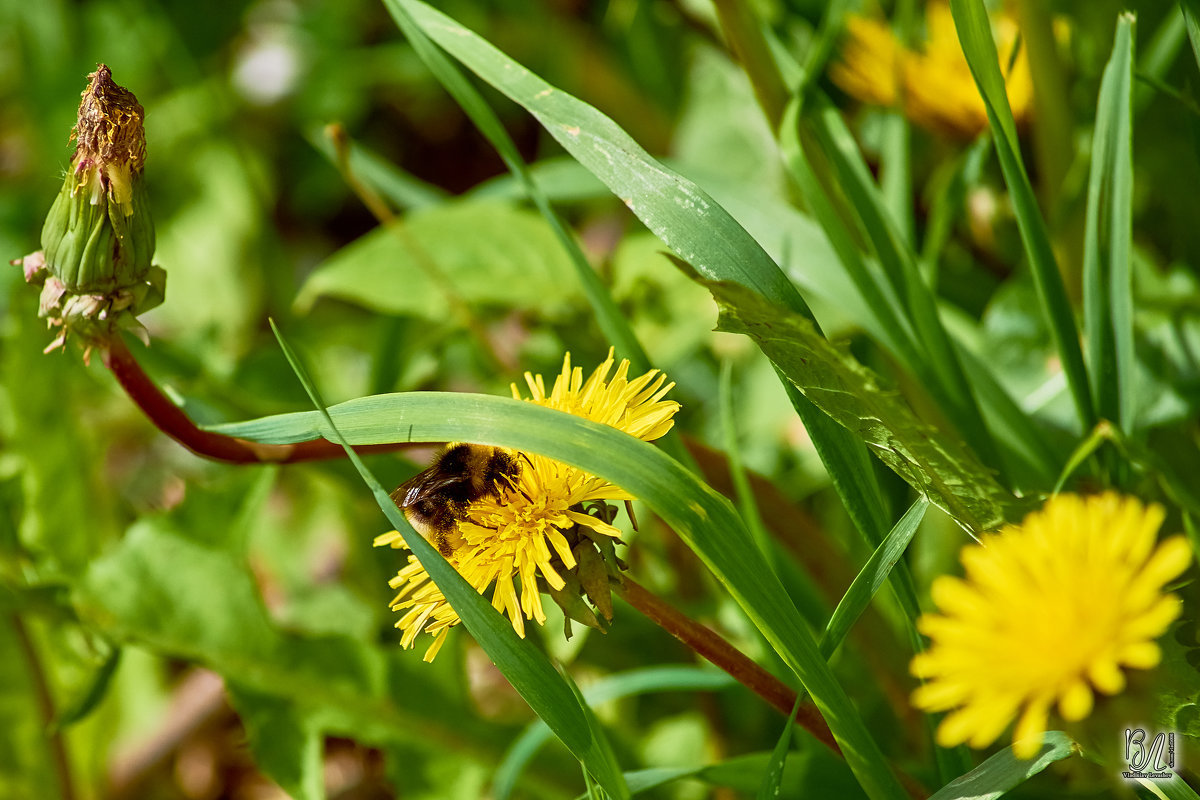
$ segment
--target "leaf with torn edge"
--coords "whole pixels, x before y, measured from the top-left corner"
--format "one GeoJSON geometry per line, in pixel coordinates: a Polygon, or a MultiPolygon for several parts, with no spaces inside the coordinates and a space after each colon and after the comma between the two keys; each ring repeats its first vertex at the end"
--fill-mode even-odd
{"type": "Polygon", "coordinates": [[[973,534],[995,529],[1022,512],[1023,504],[995,480],[991,471],[952,434],[944,434],[918,418],[904,399],[894,390],[886,388],[878,376],[855,359],[845,348],[834,345],[817,332],[810,320],[779,307],[745,287],[728,282],[705,281],[696,277],[713,295],[721,310],[717,330],[748,335],[792,384],[820,409],[857,436],[892,470],[973,534]]]}

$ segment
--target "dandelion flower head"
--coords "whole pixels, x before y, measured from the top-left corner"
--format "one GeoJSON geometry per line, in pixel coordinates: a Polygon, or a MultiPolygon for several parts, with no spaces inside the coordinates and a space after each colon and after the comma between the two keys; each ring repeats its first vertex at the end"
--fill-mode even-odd
{"type": "MultiPolygon", "coordinates": [[[[510,618],[518,635],[525,636],[525,619],[545,623],[539,582],[559,591],[567,585],[561,573],[578,565],[574,549],[581,535],[619,539],[620,531],[600,516],[586,512],[586,503],[631,500],[630,494],[601,478],[537,454],[520,453],[518,474],[493,493],[473,501],[457,524],[458,533],[447,559],[480,594],[492,586],[491,605],[510,618]]],[[[628,359],[615,365],[611,349],[605,361],[584,381],[582,369],[571,365],[569,352],[549,393],[540,375],[524,375],[531,396],[524,398],[515,383],[511,388],[514,397],[606,424],[648,442],[669,432],[680,404],[663,399],[673,386],[657,369],[630,380],[628,359]]],[[[461,621],[414,555],[389,583],[398,593],[390,606],[403,614],[395,626],[402,630],[401,645],[410,648],[422,631],[435,637],[424,658],[430,662],[441,647],[450,628],[461,621]]],[[[394,531],[377,538],[375,544],[407,547],[402,536],[394,531]]]]}
{"type": "MultiPolygon", "coordinates": [[[[969,139],[988,127],[986,110],[961,49],[948,2],[933,0],[925,8],[925,39],[917,49],[899,43],[886,21],[855,15],[848,19],[840,60],[831,65],[830,78],[846,93],[868,104],[899,108],[915,123],[929,130],[969,139]]],[[[1000,62],[1005,72],[1007,94],[1015,118],[1019,123],[1028,117],[1032,104],[1032,79],[1024,48],[1018,51],[1014,61],[1012,53],[1018,42],[1018,25],[1002,10],[991,19],[1000,62]]]]}
{"type": "Polygon", "coordinates": [[[1163,508],[1113,493],[1091,496],[1057,495],[1023,521],[962,550],[963,579],[943,575],[934,581],[930,593],[940,613],[923,615],[917,626],[931,641],[930,647],[911,661],[912,673],[926,681],[913,695],[913,704],[926,711],[949,711],[936,732],[939,744],[949,747],[964,743],[982,749],[997,739],[1015,718],[1014,751],[1022,759],[1038,753],[1052,707],[1068,722],[1090,715],[1096,691],[1113,696],[1125,687],[1124,669],[1156,667],[1162,655],[1155,641],[1179,615],[1182,601],[1162,589],[1188,567],[1193,556],[1185,537],[1176,536],[1154,546],[1164,515],[1163,508]]]}

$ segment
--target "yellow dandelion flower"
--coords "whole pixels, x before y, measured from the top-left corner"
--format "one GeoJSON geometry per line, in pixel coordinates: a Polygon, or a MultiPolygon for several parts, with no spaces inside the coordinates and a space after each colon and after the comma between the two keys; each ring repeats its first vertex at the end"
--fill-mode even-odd
{"type": "MultiPolygon", "coordinates": [[[[596,515],[587,513],[584,504],[633,499],[623,489],[583,471],[535,454],[517,453],[515,471],[495,480],[495,491],[487,491],[467,502],[453,520],[456,531],[440,538],[447,561],[481,594],[492,586],[491,605],[511,619],[515,632],[524,637],[526,619],[542,624],[546,620],[539,583],[560,591],[567,584],[561,573],[577,567],[575,550],[581,536],[594,535],[619,539],[620,531],[596,515]]],[[[514,383],[512,396],[612,426],[648,442],[670,431],[679,403],[662,399],[674,385],[655,369],[633,380],[628,380],[629,361],[622,360],[611,377],[614,361],[611,349],[607,358],[585,381],[581,368],[571,366],[569,352],[549,394],[540,375],[524,375],[532,396],[524,399],[514,383]]],[[[461,621],[413,555],[389,585],[398,592],[390,607],[403,613],[396,626],[403,631],[401,645],[410,648],[421,631],[436,637],[423,658],[430,662],[441,648],[449,629],[461,621]]],[[[375,545],[406,546],[402,535],[394,531],[376,538],[375,545]]]]}
{"type": "MultiPolygon", "coordinates": [[[[848,19],[841,58],[830,67],[830,78],[846,93],[867,104],[900,108],[909,119],[928,130],[952,136],[971,138],[988,127],[986,110],[961,49],[948,3],[936,0],[928,5],[925,12],[926,37],[920,49],[910,49],[900,44],[885,21],[854,15],[848,19]]],[[[1023,49],[1012,59],[1019,32],[1016,22],[1002,11],[993,17],[993,29],[1001,65],[1006,71],[1006,87],[1013,114],[1019,125],[1026,120],[1032,108],[1033,88],[1029,65],[1023,49]]]]}
{"type": "Polygon", "coordinates": [[[947,747],[965,743],[980,749],[994,742],[1015,718],[1014,751],[1022,759],[1037,754],[1053,706],[1065,720],[1078,721],[1092,712],[1095,691],[1111,695],[1125,688],[1124,668],[1148,669],[1157,665],[1162,655],[1155,641],[1181,612],[1181,600],[1161,589],[1190,565],[1193,556],[1185,537],[1175,536],[1154,547],[1164,509],[1112,493],[1094,496],[1057,495],[1023,521],[962,550],[965,579],[943,576],[934,581],[930,594],[941,613],[922,615],[917,626],[932,641],[928,650],[912,659],[912,673],[928,682],[914,691],[913,704],[926,711],[950,711],[937,730],[938,743],[947,747]]]}

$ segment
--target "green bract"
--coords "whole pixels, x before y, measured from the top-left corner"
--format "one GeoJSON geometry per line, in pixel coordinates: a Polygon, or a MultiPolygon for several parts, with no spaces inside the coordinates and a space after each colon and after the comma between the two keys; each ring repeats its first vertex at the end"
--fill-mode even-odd
{"type": "Polygon", "coordinates": [[[145,154],[144,111],[134,95],[113,81],[110,70],[102,64],[90,76],[80,104],[77,124],[71,138],[79,141],[61,189],[45,220],[41,240],[43,250],[22,259],[27,282],[43,286],[39,314],[61,330],[48,351],[63,345],[69,331],[81,336],[90,347],[125,326],[145,335],[135,316],[163,302],[166,272],[151,263],[156,242],[143,179],[145,154]]]}

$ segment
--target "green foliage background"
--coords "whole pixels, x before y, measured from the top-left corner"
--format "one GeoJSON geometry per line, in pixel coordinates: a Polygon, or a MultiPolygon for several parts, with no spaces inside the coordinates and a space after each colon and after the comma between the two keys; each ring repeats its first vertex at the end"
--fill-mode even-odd
{"type": "MultiPolygon", "coordinates": [[[[331,404],[379,393],[442,390],[504,395],[525,370],[554,375],[566,350],[587,370],[631,329],[650,363],[677,381],[678,423],[704,478],[741,510],[665,468],[644,478],[619,442],[558,445],[648,501],[624,554],[633,575],[796,687],[798,673],[850,753],[850,767],[799,730],[783,770],[768,768],[783,718],[622,603],[609,635],[580,630],[566,643],[556,620],[530,637],[580,684],[597,713],[578,730],[603,733],[631,788],[669,799],[755,791],[777,779],[781,796],[897,796],[888,764],[931,792],[980,763],[976,786],[1040,796],[1115,792],[1114,772],[1070,761],[1072,739],[1053,733],[1035,767],[931,746],[928,722],[909,707],[912,618],[934,576],[952,570],[966,536],[1014,518],[1063,479],[1083,490],[1112,485],[1168,504],[1170,530],[1189,530],[1200,505],[1200,361],[1198,65],[1181,3],[1057,2],[1042,9],[1064,28],[1065,111],[1048,161],[993,108],[999,148],[941,139],[839,93],[817,56],[852,3],[754,3],[790,84],[814,66],[777,139],[705,2],[443,2],[437,7],[531,71],[510,70],[482,44],[438,29],[433,13],[410,2],[0,2],[0,253],[30,253],[71,152],[66,140],[84,78],[102,60],[146,107],[149,182],[168,301],[145,317],[154,344],[136,357],[202,424],[266,418],[238,434],[276,441],[292,430],[270,415],[302,411],[314,431],[322,424],[266,323],[274,318],[331,404]],[[399,29],[391,14],[411,13],[425,35],[484,78],[471,82],[500,120],[541,191],[572,231],[599,281],[580,281],[579,261],[399,29]],[[867,559],[919,493],[933,503],[891,582],[851,628],[843,619],[813,658],[834,608],[855,619],[896,559],[867,559]],[[355,144],[354,173],[404,215],[402,238],[378,226],[336,169],[325,125],[339,121],[355,144]],[[1065,384],[1061,366],[1082,337],[1091,404],[1065,384]],[[755,514],[717,450],[754,471],[755,514]],[[1062,269],[1065,293],[1045,309],[1035,284],[1062,269]],[[686,517],[692,496],[724,521],[716,530],[686,517]],[[1099,416],[1118,424],[1118,442],[1087,438],[1099,416]],[[780,589],[752,584],[760,561],[774,566],[780,589]]],[[[539,740],[532,713],[462,631],[431,666],[398,647],[387,582],[402,556],[369,546],[389,526],[349,463],[239,467],[201,461],[155,431],[97,362],[82,367],[75,352],[47,356],[35,293],[14,268],[0,272],[0,611],[0,797],[49,797],[63,772],[46,732],[47,692],[78,797],[234,796],[268,777],[294,797],[566,797],[585,791],[574,748],[539,740]],[[202,682],[201,667],[225,681],[198,729],[174,739],[167,723],[202,682]],[[148,742],[170,744],[162,758],[137,760],[148,742]],[[186,764],[205,763],[217,774],[205,785],[186,764]]],[[[1143,711],[1197,753],[1196,606],[1192,596],[1143,711]]],[[[386,488],[415,473],[428,451],[366,459],[386,488]]],[[[533,442],[540,422],[481,416],[477,435],[533,442]]],[[[386,405],[334,408],[334,421],[385,426],[404,408],[386,405]]],[[[431,406],[415,413],[436,439],[466,435],[431,406]]]]}

